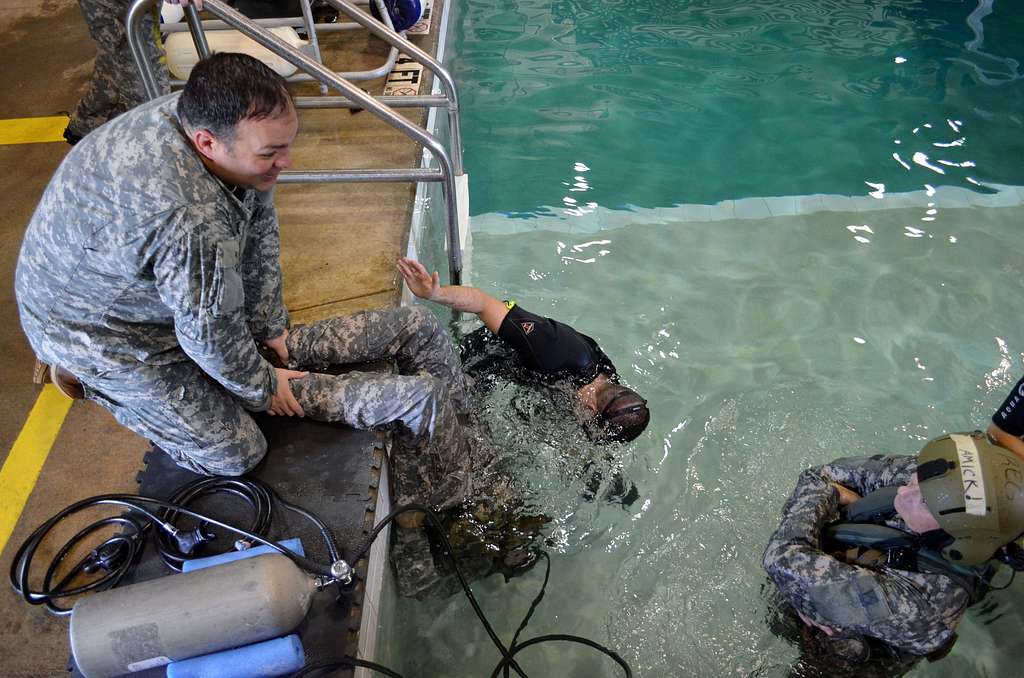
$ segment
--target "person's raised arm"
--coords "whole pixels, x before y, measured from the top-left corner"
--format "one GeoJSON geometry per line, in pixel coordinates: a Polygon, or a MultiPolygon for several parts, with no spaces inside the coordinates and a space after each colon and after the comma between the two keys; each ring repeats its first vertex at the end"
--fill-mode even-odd
{"type": "Polygon", "coordinates": [[[1024,432],[1024,377],[1016,383],[1016,384],[993,415],[987,433],[990,440],[1024,458],[1024,442],[1021,438],[1024,432]]]}
{"type": "Polygon", "coordinates": [[[468,312],[476,314],[490,331],[497,334],[503,321],[509,310],[503,302],[477,288],[465,286],[441,286],[439,275],[436,271],[431,275],[421,263],[409,258],[400,258],[396,266],[410,290],[415,296],[447,306],[461,312],[468,312]]]}
{"type": "Polygon", "coordinates": [[[989,424],[987,431],[988,438],[995,443],[1011,451],[1024,460],[1024,440],[1007,432],[993,422],[989,424]]]}

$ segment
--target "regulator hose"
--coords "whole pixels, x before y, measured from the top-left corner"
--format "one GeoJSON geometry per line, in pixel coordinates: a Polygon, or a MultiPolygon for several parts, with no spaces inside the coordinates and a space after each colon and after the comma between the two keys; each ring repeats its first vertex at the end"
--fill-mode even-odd
{"type": "MultiPolygon", "coordinates": [[[[321,564],[268,540],[254,531],[242,529],[169,501],[134,494],[105,494],[80,500],[60,511],[33,531],[14,554],[9,573],[11,587],[30,605],[43,605],[55,615],[68,615],[71,609],[58,606],[55,601],[88,592],[106,590],[118,584],[130,569],[142,549],[147,531],[154,528],[173,537],[182,533],[172,522],[178,515],[188,516],[210,525],[215,525],[239,535],[249,542],[268,546],[290,558],[300,569],[317,576],[332,577],[330,564],[321,564]],[[109,517],[90,524],[72,536],[56,554],[47,568],[40,590],[32,589],[29,580],[30,569],[39,545],[54,528],[68,517],[87,509],[102,505],[123,507],[131,513],[127,516],[109,517]],[[114,524],[129,528],[129,533],[113,535],[83,557],[54,585],[53,580],[57,570],[70,553],[87,537],[114,524]],[[93,573],[100,570],[107,572],[103,576],[85,585],[69,587],[70,582],[81,573],[93,573]],[[148,506],[161,510],[155,515],[148,506]]],[[[213,491],[205,478],[178,491],[191,498],[213,491]]],[[[329,531],[319,519],[314,519],[326,539],[333,558],[337,550],[329,531]]],[[[252,480],[217,479],[210,480],[252,484],[247,490],[259,495],[261,491],[252,480]]],[[[278,499],[282,504],[308,517],[313,514],[278,499]]],[[[174,563],[176,556],[172,555],[168,558],[174,563]]]]}

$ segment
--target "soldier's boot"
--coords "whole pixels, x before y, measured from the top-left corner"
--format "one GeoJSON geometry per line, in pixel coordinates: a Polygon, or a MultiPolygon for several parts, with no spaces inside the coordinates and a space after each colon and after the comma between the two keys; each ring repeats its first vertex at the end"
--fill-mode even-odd
{"type": "Polygon", "coordinates": [[[435,565],[428,538],[423,529],[407,529],[399,528],[394,531],[391,559],[395,574],[399,594],[404,597],[423,598],[436,588],[442,579],[435,565]]]}
{"type": "Polygon", "coordinates": [[[80,381],[65,369],[56,364],[48,365],[36,360],[33,373],[33,382],[43,384],[50,382],[62,393],[73,400],[84,399],[84,390],[80,381]]]}

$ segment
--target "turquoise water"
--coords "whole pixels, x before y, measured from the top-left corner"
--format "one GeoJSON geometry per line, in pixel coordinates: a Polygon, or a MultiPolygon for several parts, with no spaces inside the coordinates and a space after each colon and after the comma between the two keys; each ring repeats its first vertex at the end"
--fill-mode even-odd
{"type": "Polygon", "coordinates": [[[886,183],[890,190],[909,190],[940,176],[911,162],[915,151],[953,162],[974,161],[976,168],[948,167],[944,183],[969,184],[966,178],[1024,184],[1022,120],[1024,93],[1019,62],[1024,61],[1024,15],[1010,2],[996,2],[990,15],[967,22],[977,3],[941,1],[885,2],[801,0],[796,2],[655,1],[483,0],[457,3],[451,66],[464,102],[467,164],[474,177],[472,212],[534,213],[539,206],[561,204],[563,184],[577,161],[592,167],[586,177],[601,205],[659,207],[680,203],[709,203],[738,197],[816,193],[866,194],[865,181],[886,183]],[[965,136],[964,146],[940,148],[930,144],[953,142],[965,136]],[[891,155],[896,151],[914,170],[906,171],[891,155]],[[956,133],[945,121],[961,121],[956,133]]]}
{"type": "MultiPolygon", "coordinates": [[[[499,439],[535,500],[550,516],[552,572],[547,594],[525,635],[573,632],[609,645],[630,662],[636,676],[785,676],[799,651],[768,628],[777,603],[759,565],[761,553],[801,469],[845,455],[916,452],[925,441],[946,431],[981,427],[1024,369],[1021,208],[1023,86],[1019,73],[1024,23],[1016,6],[1002,2],[583,2],[456,0],[449,62],[461,86],[473,219],[469,274],[473,284],[564,321],[597,338],[629,384],[649,398],[654,419],[645,435],[601,462],[635,482],[641,497],[630,506],[581,499],[585,484],[564,436],[498,426],[499,439]]],[[[410,676],[488,676],[498,657],[464,601],[458,597],[425,603],[401,602],[388,663],[410,676]]],[[[914,676],[1006,676],[1019,674],[1024,584],[994,595],[995,611],[969,611],[951,657],[915,668],[914,676]]],[[[473,585],[483,607],[508,642],[543,579],[540,568],[507,583],[496,577],[473,585]]],[[[528,650],[521,662],[532,676],[618,676],[612,663],[585,649],[558,645],[528,650]]]]}

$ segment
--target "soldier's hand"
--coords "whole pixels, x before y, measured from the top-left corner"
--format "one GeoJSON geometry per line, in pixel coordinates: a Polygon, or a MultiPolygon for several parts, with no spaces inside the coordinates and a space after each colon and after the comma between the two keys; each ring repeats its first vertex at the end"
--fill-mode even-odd
{"type": "Polygon", "coordinates": [[[287,366],[289,359],[289,354],[286,342],[288,331],[286,328],[282,335],[273,339],[269,339],[261,342],[267,347],[274,351],[280,363],[275,365],[275,367],[283,367],[287,366]]]}
{"type": "Polygon", "coordinates": [[[293,416],[304,417],[304,412],[291,390],[290,381],[294,379],[299,379],[307,376],[309,372],[303,372],[279,368],[275,368],[277,376],[277,391],[272,397],[268,413],[272,415],[293,416]]]}
{"type": "Polygon", "coordinates": [[[441,288],[439,274],[435,271],[432,276],[419,261],[404,257],[399,259],[396,266],[410,290],[416,297],[431,300],[441,288]]]}
{"type": "Polygon", "coordinates": [[[840,506],[847,506],[862,498],[857,492],[856,492],[842,485],[833,482],[832,484],[837,490],[839,494],[839,502],[840,506]]]}
{"type": "Polygon", "coordinates": [[[811,627],[819,629],[829,636],[834,635],[837,629],[815,622],[798,609],[796,611],[798,615],[804,623],[811,627]]]}

